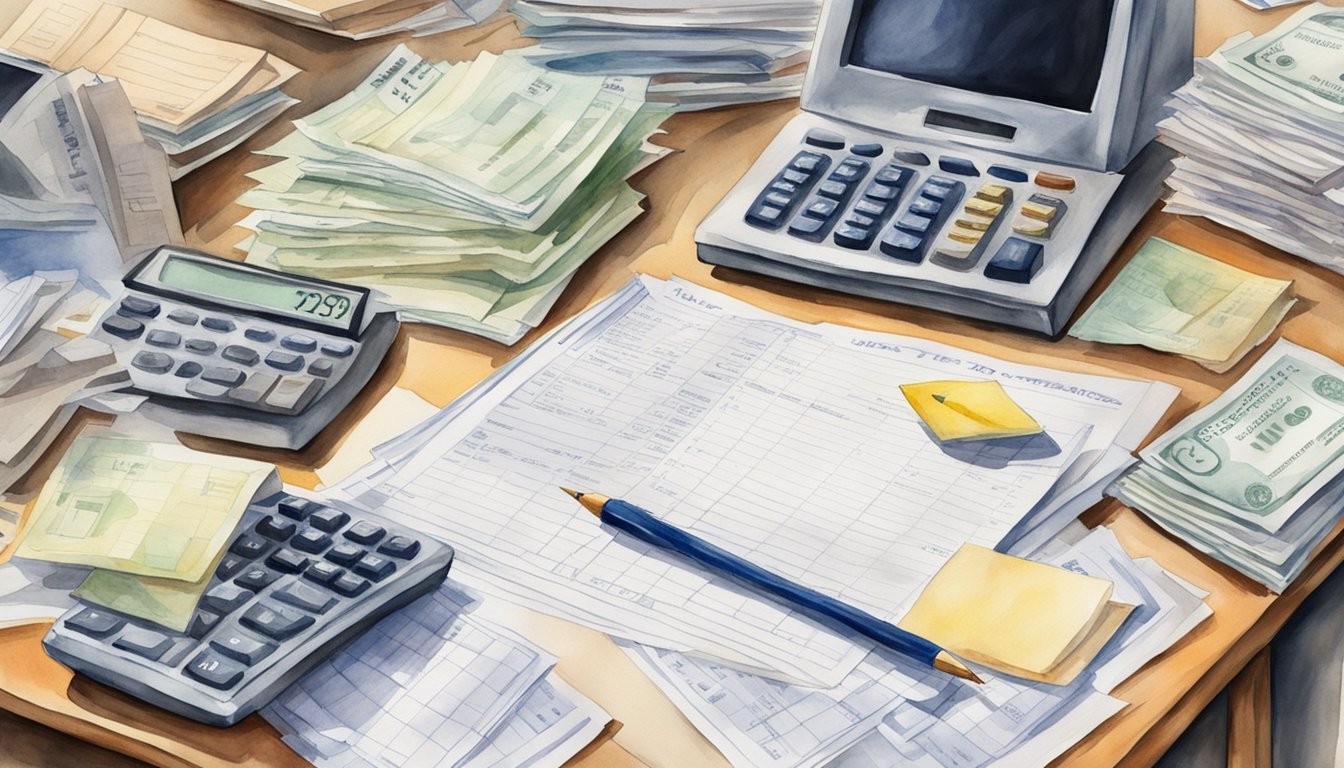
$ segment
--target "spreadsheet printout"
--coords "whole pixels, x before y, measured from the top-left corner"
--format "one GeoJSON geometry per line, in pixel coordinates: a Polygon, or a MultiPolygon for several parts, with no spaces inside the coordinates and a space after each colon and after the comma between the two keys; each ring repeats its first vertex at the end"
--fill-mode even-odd
{"type": "Polygon", "coordinates": [[[869,647],[833,633],[801,615],[623,536],[613,536],[556,488],[561,485],[625,498],[735,554],[887,619],[898,619],[923,583],[966,541],[993,546],[1043,498],[1078,455],[1138,444],[1173,398],[1175,389],[1157,383],[1068,373],[1007,362],[922,340],[791,321],[694,285],[644,278],[563,327],[436,417],[378,451],[380,458],[335,491],[409,526],[452,541],[458,550],[458,577],[478,588],[640,643],[717,658],[774,676],[832,688],[860,662],[869,647]],[[940,445],[928,435],[897,387],[924,379],[995,379],[1046,428],[1043,435],[963,445],[940,445]]]}

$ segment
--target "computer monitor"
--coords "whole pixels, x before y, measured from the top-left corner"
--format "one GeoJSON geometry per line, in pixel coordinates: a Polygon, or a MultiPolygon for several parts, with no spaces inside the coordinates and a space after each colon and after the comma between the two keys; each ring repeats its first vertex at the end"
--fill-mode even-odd
{"type": "Polygon", "coordinates": [[[1164,99],[1190,76],[1189,42],[1193,34],[1192,0],[832,0],[825,5],[802,99],[803,108],[832,118],[914,138],[959,143],[1010,154],[1097,170],[1120,170],[1154,135],[1153,126],[1164,99]]]}

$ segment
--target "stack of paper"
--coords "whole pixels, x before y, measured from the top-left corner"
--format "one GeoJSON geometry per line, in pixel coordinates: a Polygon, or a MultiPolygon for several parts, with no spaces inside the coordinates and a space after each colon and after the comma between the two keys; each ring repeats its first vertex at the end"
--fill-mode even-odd
{"type": "Polygon", "coordinates": [[[256,233],[238,247],[248,250],[247,260],[291,272],[356,283],[374,288],[406,320],[430,322],[512,344],[543,319],[577,269],[600,246],[641,213],[641,197],[624,182],[627,176],[665,152],[645,142],[668,113],[644,102],[645,79],[558,74],[533,66],[514,54],[482,54],[475,62],[431,64],[400,45],[349,95],[295,124],[298,130],[263,153],[286,159],[250,175],[262,184],[242,196],[238,203],[258,210],[242,223],[256,233]]]}
{"type": "Polygon", "coordinates": [[[826,691],[787,685],[678,654],[641,646],[627,648],[629,655],[734,765],[792,768],[826,765],[835,768],[888,768],[899,765],[920,768],[974,768],[994,764],[1045,765],[1126,705],[1109,694],[1116,686],[1211,615],[1201,590],[1175,579],[1150,560],[1132,560],[1104,527],[1071,544],[1060,541],[1036,556],[1041,561],[1114,584],[1115,599],[1135,606],[1110,642],[1070,685],[1058,686],[990,674],[977,667],[986,684],[980,687],[941,675],[926,675],[919,687],[895,692],[887,681],[908,670],[898,658],[871,653],[840,686],[826,691]]]}
{"type": "Polygon", "coordinates": [[[172,178],[177,179],[241,143],[298,101],[280,92],[280,86],[300,70],[263,50],[200,35],[99,0],[33,0],[21,17],[0,38],[0,47],[67,73],[80,67],[121,82],[147,136],[162,145],[169,156],[172,178]]]}
{"type": "Polygon", "coordinates": [[[1290,291],[1292,282],[1276,280],[1249,273],[1161,239],[1150,238],[1070,331],[1070,337],[1112,344],[1137,344],[1161,351],[1178,353],[1220,374],[1232,368],[1253,348],[1266,339],[1296,302],[1290,291]]]}
{"type": "Polygon", "coordinates": [[[72,314],[88,311],[89,304],[97,304],[97,296],[76,285],[76,272],[36,273],[7,283],[0,274],[0,493],[7,489],[39,459],[73,417],[79,401],[91,395],[122,388],[130,382],[110,347],[102,342],[84,337],[71,339],[56,330],[63,319],[72,314]]]}
{"type": "Polygon", "coordinates": [[[639,542],[606,531],[556,486],[588,489],[629,500],[743,558],[886,619],[896,619],[943,563],[967,540],[990,547],[1059,531],[1077,511],[1071,503],[1115,471],[1111,450],[1122,454],[1138,445],[1175,396],[1175,389],[1158,383],[1076,374],[1025,366],[918,339],[791,321],[694,285],[643,278],[576,318],[426,423],[378,449],[378,460],[331,491],[411,527],[454,541],[456,573],[474,587],[653,647],[693,651],[775,676],[831,687],[840,684],[869,649],[720,576],[668,560],[639,542]],[[1040,436],[942,444],[930,438],[897,387],[926,379],[980,379],[996,378],[1045,430],[1040,436]]]}
{"type": "Polygon", "coordinates": [[[1344,380],[1344,365],[1282,339],[1231,390],[1185,419],[1141,452],[1142,464],[1117,482],[1111,493],[1206,554],[1237,569],[1274,590],[1282,591],[1308,563],[1310,553],[1344,512],[1344,380]]]}
{"type": "Polygon", "coordinates": [[[497,11],[502,0],[229,0],[234,3],[281,19],[290,23],[351,39],[360,40],[397,33],[410,33],[416,36],[435,34],[480,23],[497,11]]]}
{"type": "Polygon", "coordinates": [[[489,766],[560,765],[595,738],[610,720],[602,710],[549,673],[557,660],[521,637],[472,615],[479,601],[450,581],[446,585],[386,618],[296,682],[261,712],[280,731],[286,743],[319,768],[355,766],[489,766]]]}
{"type": "Polygon", "coordinates": [[[782,0],[725,5],[703,0],[645,0],[598,5],[579,0],[514,0],[509,9],[520,18],[522,34],[539,39],[539,44],[522,51],[531,60],[560,72],[618,74],[652,77],[649,99],[676,103],[680,109],[706,109],[726,105],[794,97],[801,92],[803,69],[812,45],[820,3],[815,0],[782,0]]]}
{"type": "Polygon", "coordinates": [[[1286,251],[1344,273],[1344,149],[1344,96],[1339,89],[1339,73],[1344,70],[1344,11],[1313,2],[1265,35],[1243,34],[1232,38],[1208,59],[1196,59],[1195,77],[1168,103],[1174,114],[1158,124],[1162,141],[1184,154],[1166,183],[1174,190],[1165,207],[1171,213],[1205,216],[1286,251]]]}

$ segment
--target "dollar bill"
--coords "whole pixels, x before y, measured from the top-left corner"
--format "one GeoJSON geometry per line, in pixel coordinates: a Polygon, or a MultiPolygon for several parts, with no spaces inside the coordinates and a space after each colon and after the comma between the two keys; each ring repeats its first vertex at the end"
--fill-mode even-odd
{"type": "Polygon", "coordinates": [[[1262,81],[1336,114],[1344,115],[1344,10],[1314,3],[1305,7],[1270,32],[1256,37],[1225,52],[1227,62],[1262,81]]]}
{"type": "Polygon", "coordinates": [[[1235,387],[1173,428],[1141,453],[1144,463],[1177,491],[1218,514],[1244,521],[1272,533],[1278,530],[1331,479],[1344,470],[1344,367],[1326,357],[1281,339],[1235,387]]]}

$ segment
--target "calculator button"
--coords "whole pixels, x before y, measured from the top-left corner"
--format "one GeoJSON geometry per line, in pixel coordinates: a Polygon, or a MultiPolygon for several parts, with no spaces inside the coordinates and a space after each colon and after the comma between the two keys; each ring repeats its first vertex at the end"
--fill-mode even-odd
{"type": "Polygon", "coordinates": [[[339,567],[327,562],[319,561],[312,564],[305,572],[303,576],[307,580],[326,585],[346,572],[344,568],[339,567]]]}
{"type": "Polygon", "coordinates": [[[301,521],[305,520],[308,516],[310,512],[310,502],[299,497],[289,496],[279,502],[277,506],[278,512],[282,515],[291,519],[301,521]]]}
{"type": "Polygon", "coordinates": [[[65,627],[95,638],[102,638],[114,633],[124,625],[124,621],[104,611],[88,608],[65,620],[65,627]]]}
{"type": "Polygon", "coordinates": [[[280,577],[280,574],[261,565],[253,565],[235,579],[235,583],[241,587],[257,592],[268,586],[280,577]]]}
{"type": "Polygon", "coordinates": [[[873,235],[870,229],[845,224],[835,230],[834,239],[836,244],[846,248],[861,250],[866,249],[871,245],[873,235]]]}
{"type": "Polygon", "coordinates": [[[792,202],[792,196],[777,192],[770,192],[765,196],[764,201],[765,205],[781,208],[787,208],[792,202]]]}
{"type": "Polygon", "coordinates": [[[309,367],[307,372],[311,375],[326,378],[331,376],[334,371],[334,365],[333,361],[326,359],[317,359],[309,367]]]}
{"type": "Polygon", "coordinates": [[[903,186],[913,174],[907,169],[889,165],[877,173],[874,177],[873,181],[886,186],[903,186]]]}
{"type": "Polygon", "coordinates": [[[1016,237],[1010,237],[1003,244],[985,268],[985,276],[992,279],[1022,284],[1029,283],[1041,268],[1043,248],[1040,244],[1026,241],[1016,237]]]}
{"type": "Polygon", "coordinates": [[[880,217],[885,213],[888,207],[887,203],[881,201],[869,199],[861,199],[855,204],[854,211],[863,214],[874,217],[880,217]]]}
{"type": "Polygon", "coordinates": [[[241,623],[247,627],[276,640],[285,640],[299,633],[316,622],[311,616],[295,614],[275,606],[259,604],[251,607],[242,616],[241,623]]]}
{"type": "Polygon", "coordinates": [[[865,162],[857,162],[848,160],[838,165],[829,178],[836,181],[849,182],[855,181],[865,175],[869,167],[869,163],[865,162]]]}
{"type": "Polygon", "coordinates": [[[261,642],[244,636],[236,632],[230,632],[210,640],[210,646],[223,655],[249,666],[255,665],[259,661],[274,652],[276,646],[261,642]]]}
{"type": "Polygon", "coordinates": [[[161,310],[161,305],[157,302],[134,296],[125,296],[120,303],[118,313],[148,317],[157,317],[161,310]]]}
{"type": "Polygon", "coordinates": [[[381,581],[396,571],[396,565],[392,561],[377,555],[368,554],[351,568],[353,572],[377,582],[381,581]]]}
{"type": "Polygon", "coordinates": [[[199,375],[204,370],[202,365],[192,361],[188,361],[181,364],[175,372],[175,376],[182,378],[193,378],[199,375]]]}
{"type": "Polygon", "coordinates": [[[197,639],[201,639],[218,625],[220,618],[218,615],[204,610],[197,610],[193,617],[188,629],[187,634],[191,637],[197,639]]]}
{"type": "Polygon", "coordinates": [[[212,354],[217,348],[216,342],[200,339],[190,339],[185,342],[185,347],[188,351],[200,354],[212,354]]]}
{"type": "Polygon", "coordinates": [[[298,534],[290,541],[290,545],[293,549],[310,554],[319,554],[331,545],[333,540],[330,535],[309,527],[298,534]]]}
{"type": "Polygon", "coordinates": [[[407,560],[414,558],[419,553],[421,546],[419,541],[405,536],[397,535],[388,539],[378,548],[378,552],[400,559],[407,560]]]}
{"type": "Polygon", "coordinates": [[[238,555],[252,559],[259,557],[269,551],[272,545],[261,538],[245,532],[237,538],[230,547],[229,551],[238,555]]]}
{"type": "Polygon", "coordinates": [[[337,601],[335,597],[300,582],[294,582],[276,591],[272,596],[276,600],[301,609],[308,612],[322,614],[331,608],[337,601]]]}
{"type": "Polygon", "coordinates": [[[884,149],[882,144],[870,143],[864,144],[857,144],[852,147],[850,151],[855,154],[866,157],[878,157],[883,153],[884,149]]]}
{"type": "Polygon", "coordinates": [[[754,206],[746,216],[746,220],[750,223],[760,227],[772,228],[778,225],[779,220],[783,212],[782,210],[765,204],[754,206]]]}
{"type": "Polygon", "coordinates": [[[266,343],[271,342],[276,338],[276,333],[272,330],[264,328],[259,328],[253,327],[245,330],[244,335],[249,340],[266,343]]]}
{"type": "Polygon", "coordinates": [[[299,411],[306,407],[316,396],[323,386],[323,380],[305,376],[290,376],[282,379],[279,383],[266,398],[266,403],[274,407],[287,410],[299,411]]]}
{"type": "Polygon", "coordinates": [[[993,202],[976,194],[977,196],[968,201],[963,208],[966,212],[989,217],[997,217],[1003,210],[1003,201],[993,202]]]}
{"type": "Polygon", "coordinates": [[[366,551],[361,548],[348,543],[340,543],[325,554],[325,558],[330,561],[348,567],[362,558],[366,551]]]}
{"type": "Polygon", "coordinates": [[[920,195],[925,198],[941,202],[945,200],[952,193],[952,188],[939,185],[926,183],[920,190],[920,195]]]}
{"type": "Polygon", "coordinates": [[[253,592],[241,588],[233,584],[219,584],[207,591],[202,597],[202,603],[211,610],[222,615],[230,613],[250,601],[254,596],[253,592]]]}
{"type": "Polygon", "coordinates": [[[804,139],[805,143],[825,149],[836,150],[844,149],[846,142],[843,136],[829,131],[818,129],[809,130],[804,139]]]}
{"type": "Polygon", "coordinates": [[[337,593],[347,597],[355,597],[367,590],[371,583],[366,579],[355,576],[349,574],[345,574],[334,580],[330,585],[337,593]]]}
{"type": "Polygon", "coordinates": [[[284,337],[281,341],[281,345],[286,348],[299,352],[305,353],[314,351],[317,347],[317,340],[311,337],[300,334],[291,334],[284,337]]]}
{"type": "Polygon", "coordinates": [[[813,201],[804,209],[803,214],[806,217],[824,221],[830,218],[835,212],[837,205],[833,200],[818,199],[813,201]]]}
{"type": "Polygon", "coordinates": [[[200,653],[184,668],[183,673],[213,688],[224,690],[234,687],[242,678],[246,668],[238,663],[207,649],[200,653]]]}
{"type": "Polygon", "coordinates": [[[301,370],[305,363],[305,359],[302,355],[276,350],[269,353],[265,360],[267,365],[281,370],[293,372],[301,370]]]}
{"type": "Polygon", "coordinates": [[[256,372],[249,374],[244,384],[233,389],[229,394],[229,399],[248,404],[254,404],[261,401],[271,390],[279,380],[279,376],[265,372],[256,372]]]}
{"type": "Polygon", "coordinates": [[[898,197],[901,192],[900,188],[882,184],[874,180],[867,188],[864,193],[864,197],[868,199],[885,202],[891,201],[898,197]]]}
{"type": "Polygon", "coordinates": [[[385,529],[378,525],[367,521],[358,521],[343,533],[344,538],[359,544],[369,545],[378,542],[386,535],[385,529]]]}
{"type": "Polygon", "coordinates": [[[1001,204],[1011,202],[1012,197],[1011,190],[1001,185],[995,184],[985,184],[977,190],[974,196],[977,199],[988,202],[1001,204]]]}
{"type": "Polygon", "coordinates": [[[151,373],[159,374],[166,373],[171,370],[175,363],[172,357],[166,354],[157,352],[140,351],[133,358],[130,364],[139,369],[151,373]]]}
{"type": "Polygon", "coordinates": [[[232,332],[236,327],[235,323],[230,319],[218,317],[207,317],[201,321],[201,326],[209,330],[220,332],[232,332]]]}
{"type": "Polygon", "coordinates": [[[280,516],[272,516],[261,519],[256,525],[256,531],[263,536],[278,541],[284,541],[293,535],[296,530],[296,523],[280,516]]]}
{"type": "Polygon", "coordinates": [[[927,232],[932,222],[932,219],[915,213],[908,212],[899,218],[896,223],[896,227],[904,231],[916,234],[923,234],[927,232]]]}
{"type": "Polygon", "coordinates": [[[308,566],[311,560],[288,549],[281,548],[269,556],[266,561],[267,565],[281,572],[293,574],[301,572],[308,566]]]}
{"type": "Polygon", "coordinates": [[[980,172],[973,162],[962,158],[948,157],[940,157],[939,162],[939,169],[945,172],[965,176],[979,176],[980,172]]]}
{"type": "Polygon", "coordinates": [[[918,263],[922,260],[923,256],[922,246],[924,241],[922,237],[894,229],[888,231],[883,237],[879,245],[880,250],[885,254],[901,260],[918,263]]]}
{"type": "Polygon", "coordinates": [[[910,203],[909,210],[922,215],[933,217],[938,215],[941,210],[943,202],[925,197],[920,197],[910,203]]]}
{"type": "Polygon", "coordinates": [[[175,309],[166,316],[171,321],[184,325],[193,326],[198,322],[199,317],[197,313],[183,309],[175,309]]]}
{"type": "MultiPolygon", "coordinates": [[[[796,184],[781,180],[778,180],[771,183],[768,189],[774,192],[778,192],[790,196],[794,196],[800,187],[796,184]]],[[[328,345],[323,345],[323,352],[327,352],[328,345]]]]}
{"type": "Polygon", "coordinates": [[[825,157],[816,153],[810,152],[799,152],[793,159],[790,164],[790,168],[807,173],[811,173],[824,163],[825,157]]]}
{"type": "Polygon", "coordinates": [[[1028,175],[1025,171],[1007,166],[997,165],[992,165],[987,170],[988,175],[1010,182],[1019,183],[1028,181],[1028,175]]]}
{"type": "Polygon", "coordinates": [[[219,366],[210,366],[204,368],[201,378],[208,382],[230,387],[236,386],[244,381],[246,375],[241,371],[235,368],[219,366]]]}
{"type": "Polygon", "coordinates": [[[249,559],[243,557],[235,554],[226,554],[220,561],[215,573],[216,578],[222,580],[226,580],[230,579],[249,564],[249,559]]]}
{"type": "Polygon", "coordinates": [[[896,150],[893,154],[893,158],[899,162],[922,167],[930,165],[930,159],[925,153],[917,151],[910,151],[896,150]]]}
{"type": "Polygon", "coordinates": [[[104,331],[112,335],[123,339],[132,340],[137,338],[144,332],[145,326],[138,320],[117,315],[113,315],[105,320],[101,326],[104,331]]]}
{"type": "Polygon", "coordinates": [[[817,194],[823,197],[834,199],[839,199],[844,197],[848,194],[849,188],[847,184],[837,181],[825,181],[818,186],[817,190],[817,194]]]}
{"type": "Polygon", "coordinates": [[[322,507],[312,512],[308,522],[320,530],[330,533],[337,531],[348,523],[350,518],[346,513],[329,507],[322,507]]]}
{"type": "Polygon", "coordinates": [[[132,626],[127,628],[117,640],[113,642],[113,647],[124,650],[152,661],[157,661],[171,646],[173,642],[171,638],[161,633],[146,629],[132,626]]]}
{"type": "Polygon", "coordinates": [[[146,337],[145,342],[150,345],[167,348],[175,348],[181,344],[182,338],[179,333],[160,329],[149,331],[149,333],[146,337]]]}
{"type": "Polygon", "coordinates": [[[1037,172],[1035,179],[1035,184],[1044,188],[1062,191],[1071,191],[1076,188],[1076,183],[1073,178],[1061,175],[1044,172],[1037,172]]]}
{"type": "Polygon", "coordinates": [[[206,399],[210,399],[221,398],[228,394],[230,387],[205,381],[198,379],[194,379],[186,385],[185,389],[187,393],[199,398],[206,399]]]}
{"type": "Polygon", "coordinates": [[[259,353],[255,350],[248,347],[237,345],[229,345],[224,348],[221,353],[221,357],[229,361],[249,366],[256,364],[260,359],[259,353]]]}
{"type": "Polygon", "coordinates": [[[871,227],[875,222],[874,218],[856,212],[852,212],[845,218],[844,223],[849,226],[864,228],[871,227]]]}
{"type": "Polygon", "coordinates": [[[1021,235],[1039,238],[1048,238],[1052,227],[1049,222],[1024,218],[1019,218],[1014,221],[1012,228],[1014,232],[1021,235]]]}
{"type": "Polygon", "coordinates": [[[793,184],[805,184],[810,178],[809,174],[796,170],[790,169],[785,171],[781,174],[781,178],[793,184]]]}
{"type": "Polygon", "coordinates": [[[811,217],[805,214],[800,214],[790,223],[789,230],[790,234],[801,238],[817,240],[824,236],[821,231],[827,224],[826,220],[811,217]]]}

